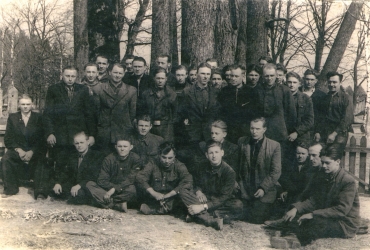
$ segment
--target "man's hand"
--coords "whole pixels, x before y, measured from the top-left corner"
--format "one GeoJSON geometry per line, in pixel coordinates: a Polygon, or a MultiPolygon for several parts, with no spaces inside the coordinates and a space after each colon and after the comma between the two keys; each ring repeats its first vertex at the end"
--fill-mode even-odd
{"type": "Polygon", "coordinates": [[[188,210],[189,214],[193,215],[201,213],[203,210],[204,212],[204,206],[201,204],[197,205],[192,205],[188,206],[188,210]]]}
{"type": "Polygon", "coordinates": [[[56,192],[54,193],[58,195],[62,193],[62,188],[60,184],[55,184],[54,189],[53,187],[53,191],[56,192]]]}
{"type": "Polygon", "coordinates": [[[198,197],[199,202],[204,203],[208,202],[207,201],[207,198],[202,191],[198,190],[196,193],[197,199],[198,197]]]}
{"type": "Polygon", "coordinates": [[[317,142],[319,142],[321,140],[321,136],[320,133],[315,133],[314,137],[314,141],[317,142]]]}
{"type": "Polygon", "coordinates": [[[24,157],[23,160],[29,162],[31,159],[33,155],[33,151],[31,150],[26,152],[24,157]]]}
{"type": "Polygon", "coordinates": [[[110,203],[111,201],[111,197],[114,193],[115,192],[115,188],[112,188],[108,191],[107,191],[103,198],[106,204],[110,203]]]}
{"type": "Polygon", "coordinates": [[[71,195],[74,197],[76,197],[78,193],[78,192],[81,188],[82,187],[78,184],[74,186],[71,188],[71,195]]]}
{"type": "Polygon", "coordinates": [[[312,213],[309,213],[302,215],[297,221],[300,226],[302,222],[304,220],[306,220],[313,219],[313,215],[312,213]]]}
{"type": "Polygon", "coordinates": [[[291,133],[288,137],[288,140],[291,141],[295,141],[297,139],[298,135],[298,133],[296,132],[291,133]]]}
{"type": "Polygon", "coordinates": [[[263,189],[258,189],[256,193],[254,195],[255,198],[262,198],[263,197],[265,193],[263,189]]]}
{"type": "Polygon", "coordinates": [[[329,135],[327,139],[327,143],[333,143],[335,141],[337,134],[338,133],[334,131],[334,132],[329,135]]]}
{"type": "Polygon", "coordinates": [[[186,126],[189,125],[189,119],[185,119],[184,122],[185,127],[186,126]]]}
{"type": "Polygon", "coordinates": [[[56,139],[54,135],[52,134],[50,134],[47,139],[47,143],[52,147],[56,144],[56,139]]]}
{"type": "Polygon", "coordinates": [[[284,202],[285,202],[288,195],[288,193],[286,190],[284,193],[283,191],[280,195],[281,200],[284,202]]]}
{"type": "Polygon", "coordinates": [[[22,160],[23,161],[26,154],[26,153],[23,149],[19,148],[18,149],[17,151],[19,156],[22,160]]]}
{"type": "Polygon", "coordinates": [[[93,136],[89,136],[89,146],[93,146],[95,144],[95,140],[93,136]]]}
{"type": "Polygon", "coordinates": [[[283,216],[284,221],[289,221],[289,222],[293,220],[296,215],[297,211],[297,210],[298,209],[294,208],[290,210],[284,215],[284,218],[283,216]]]}
{"type": "Polygon", "coordinates": [[[151,194],[157,201],[164,200],[164,195],[161,193],[157,192],[153,190],[153,192],[151,194]]]}

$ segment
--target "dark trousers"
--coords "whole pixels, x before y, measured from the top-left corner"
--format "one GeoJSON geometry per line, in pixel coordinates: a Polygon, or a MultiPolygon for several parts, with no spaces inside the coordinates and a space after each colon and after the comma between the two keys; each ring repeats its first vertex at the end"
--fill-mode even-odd
{"type": "Polygon", "coordinates": [[[62,193],[60,194],[56,194],[53,189],[49,194],[50,196],[58,199],[62,199],[67,200],[68,203],[73,204],[86,204],[90,201],[91,195],[88,189],[84,188],[83,187],[78,190],[78,192],[76,196],[72,196],[71,191],[72,187],[76,184],[68,183],[63,183],[59,185],[63,186],[62,187],[62,193]]]}
{"type": "Polygon", "coordinates": [[[265,221],[269,219],[271,211],[273,204],[269,203],[264,203],[259,200],[252,200],[248,201],[245,201],[244,205],[245,207],[246,213],[244,218],[249,222],[252,223],[257,224],[261,224],[265,222],[265,221]]]}
{"type": "Polygon", "coordinates": [[[109,190],[106,190],[99,186],[96,182],[90,181],[86,184],[86,188],[88,189],[92,196],[97,206],[99,206],[105,208],[113,208],[114,205],[120,203],[135,201],[136,199],[136,189],[134,185],[131,185],[125,188],[122,192],[118,194],[114,193],[111,197],[111,201],[109,202],[105,202],[104,200],[104,196],[107,192],[109,190]]]}
{"type": "Polygon", "coordinates": [[[33,155],[33,156],[29,163],[26,163],[22,161],[17,152],[12,149],[9,149],[2,158],[1,162],[2,162],[3,179],[4,187],[4,194],[11,195],[17,194],[19,192],[20,180],[29,181],[34,178],[34,173],[38,163],[38,159],[37,155],[33,155]]]}

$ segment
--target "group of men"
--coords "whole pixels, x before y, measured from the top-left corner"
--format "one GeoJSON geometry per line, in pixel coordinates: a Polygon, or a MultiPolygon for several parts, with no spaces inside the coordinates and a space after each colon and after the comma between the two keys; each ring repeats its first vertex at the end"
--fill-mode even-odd
{"type": "Polygon", "coordinates": [[[86,64],[84,77],[80,83],[76,82],[78,71],[76,67],[67,67],[63,69],[61,82],[48,88],[43,114],[32,111],[32,99],[27,95],[21,95],[19,99],[20,112],[9,115],[5,136],[7,151],[2,159],[4,190],[3,198],[18,193],[20,179],[34,179],[35,199],[63,198],[74,204],[90,204],[126,212],[129,207],[138,207],[143,214],[185,213],[187,222],[194,221],[219,229],[233,220],[246,220],[250,222],[275,226],[283,221],[267,221],[277,206],[277,199],[283,201],[284,223],[293,219],[296,213],[313,212],[297,221],[308,220],[312,221],[310,230],[316,230],[305,242],[321,237],[352,237],[360,228],[357,191],[353,178],[340,169],[338,154],[334,157],[333,152],[342,152],[347,139],[348,128],[353,119],[352,102],[341,86],[343,76],[335,71],[327,74],[329,92],[325,93],[315,88],[317,74],[312,70],[306,70],[302,86],[300,75],[293,72],[287,73],[284,67],[271,63],[267,57],[262,57],[259,63],[248,66],[230,65],[219,70],[217,60],[210,59],[196,67],[177,66],[172,74],[170,56],[162,55],[157,58],[155,68],[149,75],[146,60],[141,57],[129,56],[111,66],[108,57],[99,55],[95,62],[86,64]],[[336,226],[337,234],[330,235],[317,233],[317,223],[323,223],[329,220],[336,226]],[[214,121],[226,125],[222,128],[223,138],[216,140],[217,132],[210,129],[214,121]],[[321,193],[320,202],[302,203],[321,193]],[[325,193],[320,189],[325,184],[325,193]]]}

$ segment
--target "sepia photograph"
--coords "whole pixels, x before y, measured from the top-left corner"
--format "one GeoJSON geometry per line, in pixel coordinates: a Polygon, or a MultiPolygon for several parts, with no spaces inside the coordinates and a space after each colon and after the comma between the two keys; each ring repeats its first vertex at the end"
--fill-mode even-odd
{"type": "Polygon", "coordinates": [[[241,249],[370,249],[369,225],[370,216],[370,4],[367,0],[1,0],[0,9],[0,158],[0,249],[12,250],[45,249],[97,249],[167,249],[236,250],[241,249]]]}

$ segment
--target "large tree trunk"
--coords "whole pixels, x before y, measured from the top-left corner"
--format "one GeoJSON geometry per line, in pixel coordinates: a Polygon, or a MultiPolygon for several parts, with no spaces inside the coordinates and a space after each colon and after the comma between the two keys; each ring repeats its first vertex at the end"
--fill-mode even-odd
{"type": "Polygon", "coordinates": [[[336,71],[338,68],[343,56],[349,42],[352,34],[355,29],[357,20],[360,16],[361,10],[363,6],[364,2],[356,1],[352,1],[345,15],[340,27],[333,44],[319,77],[319,87],[325,89],[326,89],[326,74],[330,71],[336,71]]]}
{"type": "Polygon", "coordinates": [[[89,53],[88,32],[87,25],[88,19],[87,4],[88,0],[74,0],[74,26],[73,24],[74,30],[74,58],[76,65],[80,70],[80,79],[82,79],[83,69],[84,65],[89,61],[89,53]]]}
{"type": "Polygon", "coordinates": [[[268,54],[267,28],[265,23],[268,18],[269,14],[268,5],[269,7],[269,0],[247,0],[247,41],[246,64],[257,63],[259,57],[268,54]]]}
{"type": "Polygon", "coordinates": [[[90,60],[94,59],[98,54],[102,54],[107,56],[114,62],[118,62],[120,58],[119,43],[119,36],[120,32],[119,27],[118,13],[118,9],[117,0],[88,0],[88,33],[90,49],[90,60]]]}
{"type": "Polygon", "coordinates": [[[177,14],[176,16],[177,10],[177,1],[173,0],[171,0],[170,3],[170,33],[171,45],[172,63],[172,67],[173,69],[177,66],[179,65],[179,61],[178,44],[178,38],[177,25],[178,27],[177,20],[177,14]]]}
{"type": "Polygon", "coordinates": [[[217,11],[212,15],[216,15],[216,20],[215,31],[214,35],[215,45],[214,58],[218,60],[219,64],[222,65],[233,64],[235,59],[235,58],[237,31],[233,29],[231,19],[231,15],[229,3],[229,0],[217,0],[217,11]]]}
{"type": "Polygon", "coordinates": [[[209,0],[205,1],[193,0],[182,0],[182,29],[181,52],[181,56],[182,64],[190,65],[191,64],[198,64],[205,61],[206,59],[214,56],[215,48],[215,44],[214,29],[216,21],[216,16],[217,0],[209,0]]]}
{"type": "MultiPolygon", "coordinates": [[[[239,22],[237,42],[235,57],[235,62],[242,65],[246,65],[247,42],[246,40],[247,38],[247,0],[238,0],[239,9],[239,22]]],[[[236,0],[231,0],[231,2],[233,2],[238,1],[236,0]]]]}

